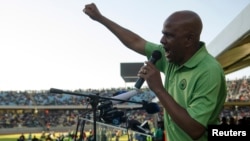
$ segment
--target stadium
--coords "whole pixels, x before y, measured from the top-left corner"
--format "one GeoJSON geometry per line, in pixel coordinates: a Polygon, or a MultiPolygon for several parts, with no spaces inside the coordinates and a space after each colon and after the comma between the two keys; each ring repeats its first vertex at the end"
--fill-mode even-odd
{"type": "MultiPolygon", "coordinates": [[[[75,139],[75,135],[79,138],[85,138],[92,133],[95,127],[93,127],[95,114],[97,114],[95,118],[97,122],[96,133],[101,141],[103,133],[107,133],[110,140],[115,140],[117,136],[122,137],[120,140],[127,140],[126,134],[132,133],[147,137],[149,132],[153,131],[159,121],[162,121],[163,114],[161,109],[156,113],[149,113],[141,107],[143,101],[152,102],[150,101],[159,102],[152,91],[147,88],[142,88],[139,92],[128,99],[129,102],[124,102],[100,108],[100,105],[104,105],[103,101],[98,101],[97,110],[94,114],[90,98],[85,95],[96,95],[99,97],[114,97],[131,91],[134,88],[126,87],[127,88],[91,89],[64,90],[62,93],[53,93],[49,90],[6,91],[0,91],[0,136],[4,135],[9,136],[17,134],[16,140],[24,133],[26,139],[32,139],[36,134],[38,139],[45,140],[60,140],[63,135],[65,141],[71,137],[71,141],[75,139]],[[117,117],[104,117],[103,112],[106,108],[119,113],[117,117]],[[140,126],[136,127],[129,124],[135,124],[140,126]],[[46,138],[51,135],[50,139],[46,138]],[[144,123],[148,124],[145,127],[144,123]]],[[[222,65],[226,75],[250,66],[250,21],[247,14],[250,13],[250,5],[248,5],[208,46],[209,50],[217,59],[222,65]],[[215,48],[220,45],[223,48],[215,48]]],[[[220,116],[221,119],[225,118],[228,122],[236,124],[250,124],[250,73],[244,75],[244,77],[233,80],[227,80],[227,87],[228,95],[224,105],[224,108],[220,116]]],[[[121,76],[126,83],[136,82],[136,73],[141,63],[121,63],[121,76]]]]}

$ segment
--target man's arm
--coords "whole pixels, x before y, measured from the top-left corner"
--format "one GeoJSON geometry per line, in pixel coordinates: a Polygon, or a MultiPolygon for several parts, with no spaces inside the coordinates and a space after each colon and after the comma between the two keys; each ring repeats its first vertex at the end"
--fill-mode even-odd
{"type": "Polygon", "coordinates": [[[181,128],[193,139],[195,140],[200,138],[204,133],[206,129],[205,128],[205,127],[190,116],[186,109],[185,109],[176,102],[164,87],[162,83],[160,74],[159,72],[151,62],[145,62],[146,66],[145,64],[140,70],[138,74],[138,76],[145,79],[150,89],[155,93],[158,98],[160,102],[171,117],[172,120],[181,128]],[[147,72],[146,74],[144,71],[145,69],[147,72]]]}
{"type": "Polygon", "coordinates": [[[145,55],[144,47],[146,42],[145,40],[138,35],[125,28],[114,22],[109,19],[101,14],[98,9],[94,3],[86,5],[85,4],[85,8],[83,10],[83,12],[87,14],[89,17],[105,26],[107,28],[126,46],[131,49],[143,55],[145,55]]]}

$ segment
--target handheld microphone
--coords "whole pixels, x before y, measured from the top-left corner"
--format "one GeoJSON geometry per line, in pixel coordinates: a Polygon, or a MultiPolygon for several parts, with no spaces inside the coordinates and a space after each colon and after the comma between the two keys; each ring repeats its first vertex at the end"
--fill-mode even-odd
{"type": "MultiPolygon", "coordinates": [[[[149,60],[149,62],[152,62],[150,63],[155,64],[162,56],[161,52],[159,50],[155,50],[152,54],[152,55],[149,60]]],[[[138,89],[140,89],[145,80],[143,78],[139,78],[136,82],[135,87],[138,89]]]]}

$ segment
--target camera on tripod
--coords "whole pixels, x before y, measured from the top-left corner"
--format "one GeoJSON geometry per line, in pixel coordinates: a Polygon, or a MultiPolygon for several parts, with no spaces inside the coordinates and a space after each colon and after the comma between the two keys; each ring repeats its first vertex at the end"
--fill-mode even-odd
{"type": "Polygon", "coordinates": [[[108,100],[101,102],[97,107],[97,108],[99,111],[99,121],[100,121],[111,124],[116,125],[118,125],[124,122],[126,122],[126,118],[127,119],[124,112],[120,110],[119,110],[115,107],[113,107],[112,101],[108,100]]]}

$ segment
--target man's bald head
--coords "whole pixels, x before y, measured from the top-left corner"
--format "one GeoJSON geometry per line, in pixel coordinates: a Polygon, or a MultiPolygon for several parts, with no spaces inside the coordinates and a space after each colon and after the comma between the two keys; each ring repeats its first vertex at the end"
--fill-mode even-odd
{"type": "Polygon", "coordinates": [[[167,23],[172,23],[170,24],[174,25],[184,32],[187,32],[193,35],[194,35],[195,39],[198,40],[199,40],[202,29],[202,23],[201,19],[198,14],[192,11],[186,10],[182,10],[184,11],[177,11],[170,15],[166,20],[167,23]]]}

